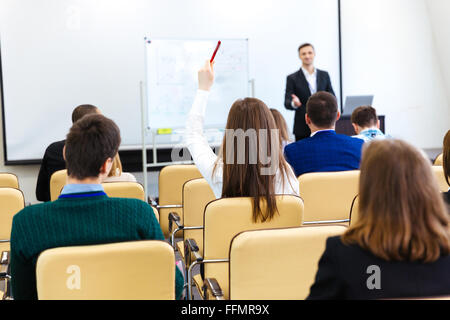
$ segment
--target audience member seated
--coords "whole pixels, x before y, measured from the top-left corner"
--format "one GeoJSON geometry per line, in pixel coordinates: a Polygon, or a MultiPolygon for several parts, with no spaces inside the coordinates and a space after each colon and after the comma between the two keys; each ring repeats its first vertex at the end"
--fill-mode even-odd
{"type": "Polygon", "coordinates": [[[299,189],[298,182],[292,170],[283,157],[279,136],[272,135],[278,133],[274,119],[268,107],[260,100],[253,98],[247,98],[235,101],[230,110],[228,116],[225,133],[219,156],[213,152],[204,135],[203,128],[207,102],[210,90],[214,81],[214,73],[213,66],[208,61],[198,73],[199,88],[186,123],[186,142],[191,155],[200,172],[210,185],[216,197],[255,197],[254,217],[257,221],[262,213],[259,208],[260,198],[266,198],[269,209],[269,220],[276,213],[275,194],[286,194],[299,195],[299,189]]]}
{"type": "Polygon", "coordinates": [[[276,126],[280,131],[280,135],[282,147],[283,151],[285,146],[292,142],[289,136],[289,134],[287,124],[282,114],[276,109],[271,108],[270,110],[274,118],[276,126]]]}
{"type": "Polygon", "coordinates": [[[136,182],[136,178],[131,173],[125,172],[122,171],[122,164],[118,153],[114,158],[111,170],[110,171],[107,178],[104,179],[103,182],[136,182]]]}
{"type": "MultiPolygon", "coordinates": [[[[447,183],[450,188],[450,129],[445,136],[444,138],[443,149],[443,165],[444,173],[447,183]]],[[[449,213],[450,211],[450,189],[445,193],[444,194],[444,198],[449,207],[449,213]]]]}
{"type": "Polygon", "coordinates": [[[386,137],[380,129],[380,122],[377,115],[376,111],[373,107],[369,106],[360,106],[353,111],[351,118],[352,125],[357,135],[353,137],[355,137],[363,140],[366,142],[371,141],[375,139],[385,139],[386,137]]]}
{"type": "Polygon", "coordinates": [[[311,130],[311,137],[290,144],[285,147],[285,153],[286,159],[293,168],[297,176],[307,173],[314,172],[328,172],[354,170],[359,169],[361,154],[361,149],[364,142],[360,139],[354,138],[335,133],[335,124],[340,116],[336,99],[332,94],[322,91],[311,96],[306,105],[306,122],[311,130]]]}
{"type": "Polygon", "coordinates": [[[429,162],[420,151],[403,141],[387,139],[372,142],[366,146],[363,152],[359,190],[359,219],[340,237],[332,237],[327,240],[325,251],[320,259],[315,281],[310,290],[309,299],[370,299],[431,297],[446,296],[450,294],[450,220],[429,162]]]}
{"type": "MultiPolygon", "coordinates": [[[[50,193],[50,178],[53,173],[60,170],[66,169],[66,164],[63,157],[63,148],[65,144],[65,140],[52,143],[48,146],[43,157],[38,177],[36,188],[36,196],[37,200],[46,202],[51,200],[50,193]]],[[[73,110],[72,115],[72,123],[74,123],[85,115],[95,113],[100,113],[100,110],[96,107],[92,105],[80,105],[73,110]]]]}
{"type": "MultiPolygon", "coordinates": [[[[23,300],[37,299],[35,267],[37,259],[40,253],[49,248],[143,240],[164,240],[159,224],[150,205],[142,201],[135,199],[109,198],[104,192],[101,182],[109,173],[114,157],[117,153],[121,141],[119,129],[113,121],[99,114],[86,115],[74,123],[67,136],[63,153],[66,159],[68,174],[68,183],[57,200],[27,207],[14,216],[11,237],[11,260],[12,292],[14,299],[23,300]]],[[[183,275],[176,267],[176,297],[180,297],[183,286],[183,275]]],[[[148,271],[151,272],[151,264],[148,271]]]]}

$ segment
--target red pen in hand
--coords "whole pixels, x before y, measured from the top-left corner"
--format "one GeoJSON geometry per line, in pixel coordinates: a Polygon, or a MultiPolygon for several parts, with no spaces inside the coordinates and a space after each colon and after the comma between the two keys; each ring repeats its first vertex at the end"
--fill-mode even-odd
{"type": "Polygon", "coordinates": [[[221,45],[221,41],[219,40],[214,52],[210,61],[210,63],[212,63],[220,46],[221,45]]]}

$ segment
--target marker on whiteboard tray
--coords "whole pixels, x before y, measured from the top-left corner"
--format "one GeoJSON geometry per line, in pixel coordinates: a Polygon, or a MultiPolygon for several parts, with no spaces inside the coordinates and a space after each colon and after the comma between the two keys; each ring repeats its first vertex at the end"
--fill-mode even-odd
{"type": "Polygon", "coordinates": [[[157,134],[159,135],[170,134],[172,133],[172,129],[170,128],[159,128],[161,129],[157,129],[157,134]]]}
{"type": "Polygon", "coordinates": [[[217,52],[221,44],[221,41],[219,40],[216,47],[211,59],[210,62],[211,63],[213,62],[217,52]]]}

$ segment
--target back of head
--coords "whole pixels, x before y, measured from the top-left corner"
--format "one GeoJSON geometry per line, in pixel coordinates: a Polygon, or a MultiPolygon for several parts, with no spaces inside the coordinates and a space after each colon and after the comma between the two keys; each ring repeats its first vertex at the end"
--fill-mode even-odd
{"type": "Polygon", "coordinates": [[[343,236],[343,242],[349,244],[356,244],[385,260],[434,262],[443,254],[447,256],[450,252],[450,221],[439,190],[438,184],[429,162],[419,150],[405,142],[400,140],[380,140],[373,141],[364,147],[361,165],[361,170],[359,190],[359,219],[343,236]]]}
{"type": "Polygon", "coordinates": [[[81,119],[74,123],[69,132],[66,139],[65,152],[66,163],[69,176],[76,178],[80,180],[87,178],[98,177],[100,173],[100,168],[108,158],[113,159],[117,153],[121,140],[120,135],[120,131],[116,124],[111,120],[99,114],[90,114],[85,116],[81,119]]]}
{"type": "Polygon", "coordinates": [[[276,109],[271,108],[270,110],[275,121],[276,128],[277,127],[280,131],[280,135],[281,141],[289,141],[289,135],[287,127],[287,124],[284,118],[280,112],[276,109]]]}
{"type": "Polygon", "coordinates": [[[360,106],[354,110],[351,116],[351,122],[357,125],[362,128],[369,128],[374,127],[377,125],[378,119],[376,111],[373,107],[369,106],[360,106]]]}
{"type": "Polygon", "coordinates": [[[316,127],[326,129],[334,127],[337,118],[338,112],[337,100],[334,95],[324,91],[320,91],[311,96],[308,101],[306,108],[306,112],[308,116],[312,122],[316,127]]]}
{"type": "Polygon", "coordinates": [[[99,113],[99,109],[95,106],[88,104],[82,104],[84,105],[80,105],[73,110],[72,115],[72,123],[74,123],[80,119],[84,116],[88,114],[90,114],[99,113]]]}
{"type": "Polygon", "coordinates": [[[226,132],[218,161],[223,160],[223,180],[222,197],[254,197],[254,221],[260,220],[263,222],[272,218],[276,211],[276,206],[274,193],[275,187],[275,172],[280,172],[284,184],[284,177],[288,166],[282,153],[279,135],[279,131],[275,125],[275,121],[268,107],[261,100],[253,98],[246,98],[242,100],[237,100],[232,106],[229,113],[226,128],[226,132]],[[260,204],[261,199],[266,199],[267,209],[266,214],[261,211],[260,204]]]}
{"type": "Polygon", "coordinates": [[[450,186],[450,181],[449,183],[450,177],[450,129],[445,136],[444,138],[443,147],[443,164],[444,174],[448,185],[450,186]]]}

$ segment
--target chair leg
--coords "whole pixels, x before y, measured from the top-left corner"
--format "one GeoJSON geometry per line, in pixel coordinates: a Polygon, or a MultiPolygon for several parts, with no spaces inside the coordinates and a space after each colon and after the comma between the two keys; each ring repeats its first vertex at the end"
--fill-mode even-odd
{"type": "Polygon", "coordinates": [[[188,300],[193,300],[192,291],[192,270],[194,266],[198,264],[198,262],[196,261],[192,263],[188,270],[188,300]]]}

